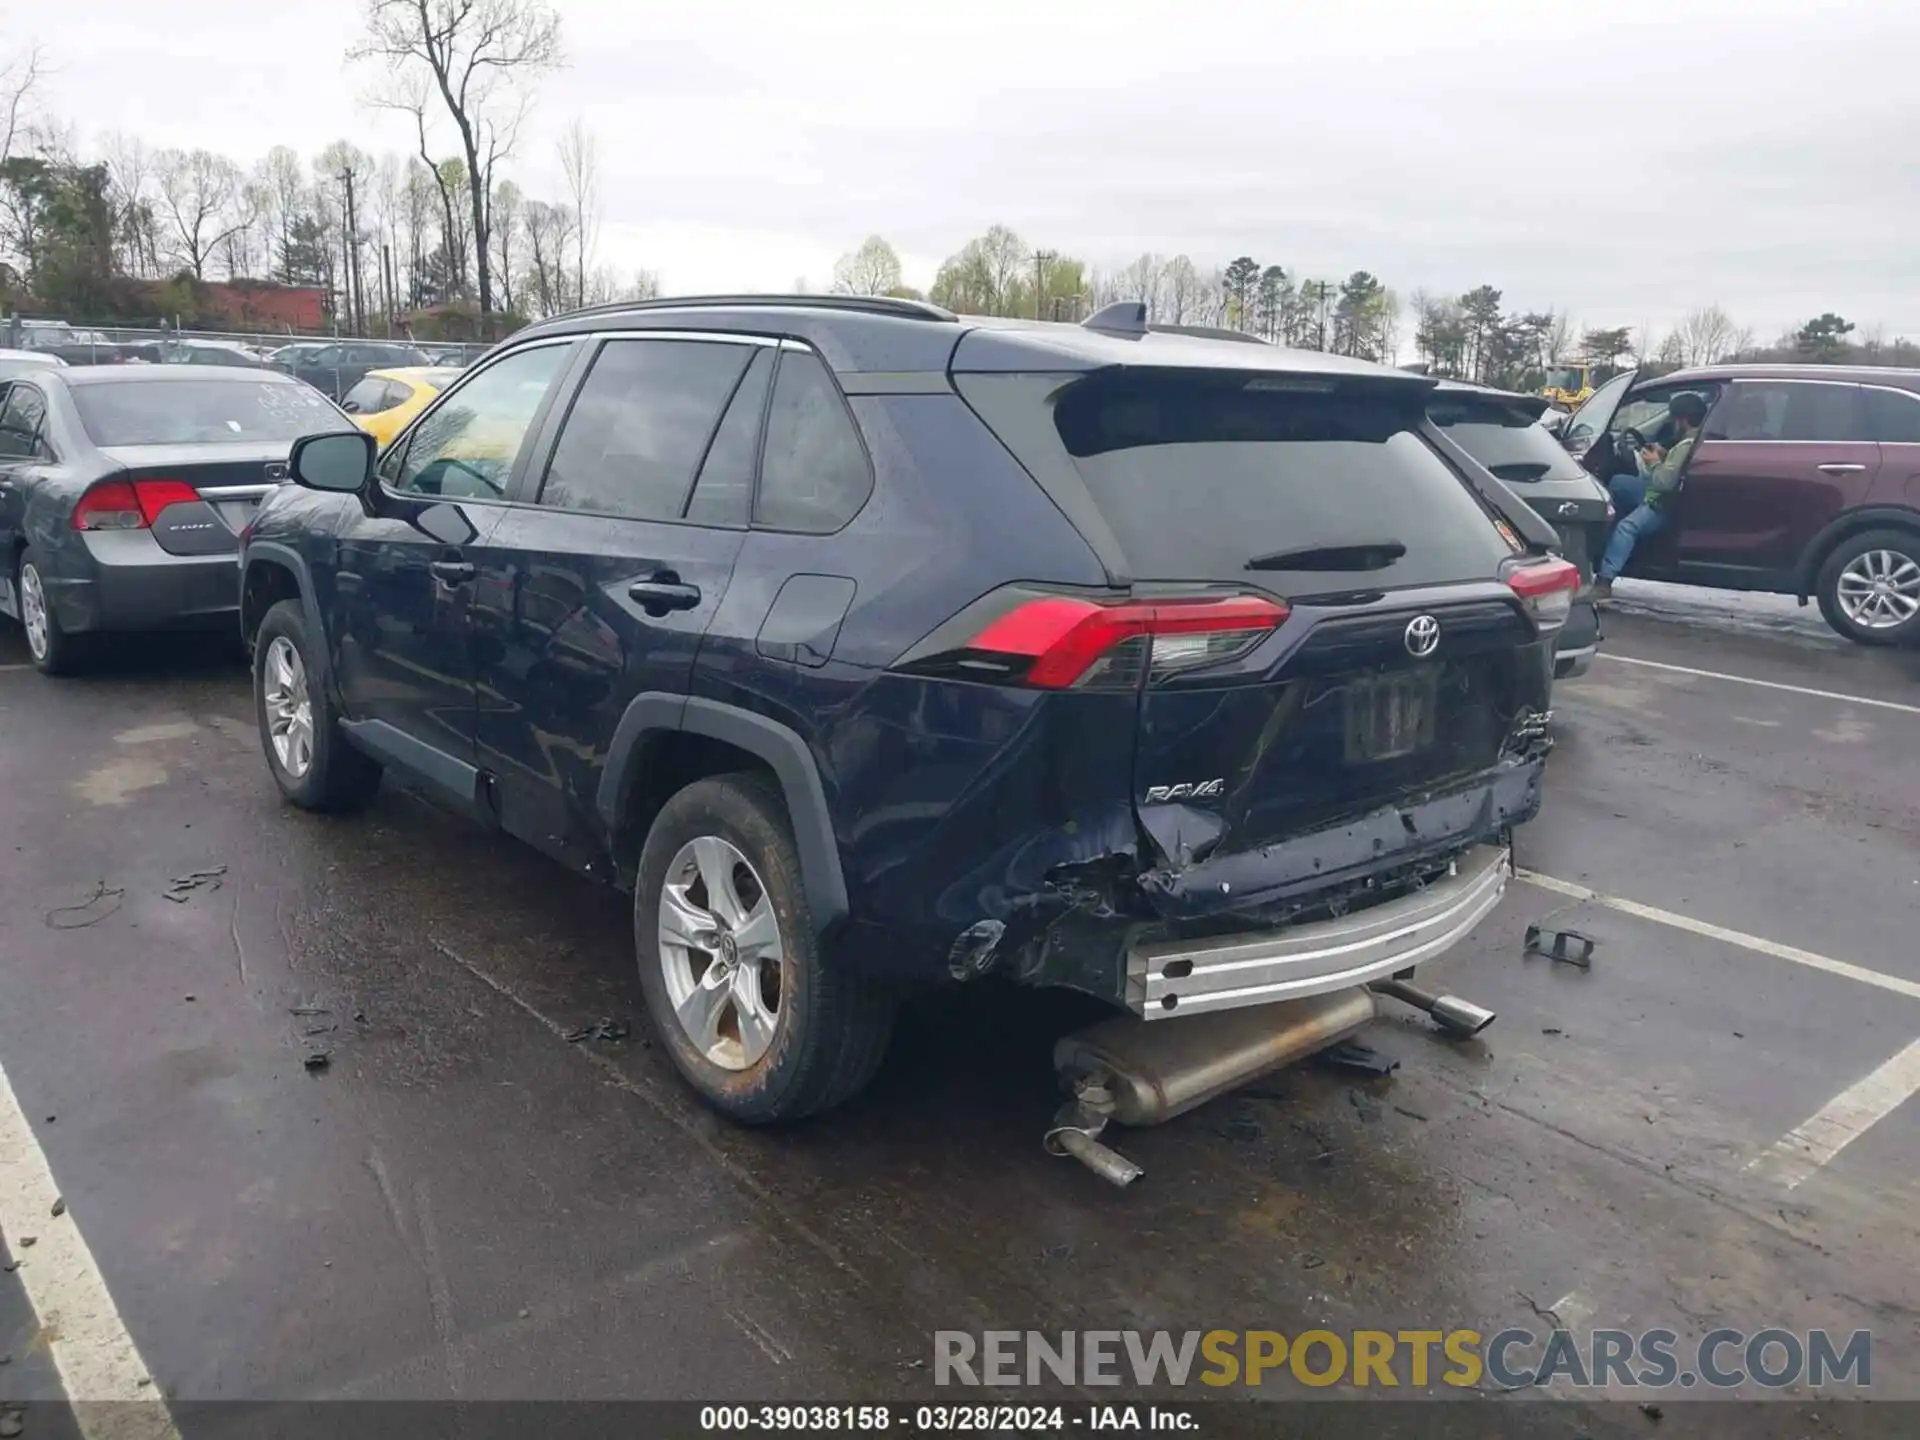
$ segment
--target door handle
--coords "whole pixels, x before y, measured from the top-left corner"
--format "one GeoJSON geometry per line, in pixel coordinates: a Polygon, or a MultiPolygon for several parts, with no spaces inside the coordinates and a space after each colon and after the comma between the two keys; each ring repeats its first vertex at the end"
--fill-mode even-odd
{"type": "Polygon", "coordinates": [[[640,605],[648,614],[657,618],[672,611],[693,609],[701,603],[701,591],[697,586],[681,581],[675,572],[662,570],[646,580],[635,582],[628,587],[628,597],[640,605]]]}
{"type": "Polygon", "coordinates": [[[435,579],[448,586],[462,585],[472,581],[477,573],[475,565],[469,562],[453,560],[432,561],[428,568],[435,579]]]}
{"type": "Polygon", "coordinates": [[[1859,463],[1837,462],[1821,463],[1816,468],[1826,474],[1861,473],[1865,471],[1866,465],[1859,463]]]}

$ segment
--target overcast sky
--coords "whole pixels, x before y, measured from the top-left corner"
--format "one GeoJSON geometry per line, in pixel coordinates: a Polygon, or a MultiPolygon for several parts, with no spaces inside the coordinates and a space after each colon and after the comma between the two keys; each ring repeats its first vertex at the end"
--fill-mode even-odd
{"type": "MultiPolygon", "coordinates": [[[[941,258],[996,221],[1038,244],[1115,268],[1143,250],[1188,253],[1203,269],[1244,253],[1313,277],[1370,269],[1402,295],[1494,284],[1512,309],[1568,308],[1583,325],[1664,326],[1692,306],[1716,301],[1762,338],[1826,308],[1893,335],[1920,336],[1920,11],[1915,0],[1614,0],[1578,5],[1516,0],[1239,0],[558,0],[569,64],[544,80],[513,171],[529,194],[559,193],[553,139],[577,115],[600,137],[606,262],[657,270],[669,291],[825,285],[835,257],[877,230],[901,251],[910,283],[926,286],[941,258]]],[[[37,38],[58,69],[45,98],[86,137],[121,128],[158,145],[207,146],[248,162],[276,142],[311,153],[343,135],[370,149],[410,149],[411,134],[360,102],[374,75],[343,60],[360,27],[360,0],[201,0],[169,10],[146,0],[66,0],[0,14],[0,50],[37,38]]]]}

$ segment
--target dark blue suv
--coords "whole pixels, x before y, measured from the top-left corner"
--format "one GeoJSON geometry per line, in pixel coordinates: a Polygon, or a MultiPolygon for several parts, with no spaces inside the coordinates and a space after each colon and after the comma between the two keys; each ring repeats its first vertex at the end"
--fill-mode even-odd
{"type": "Polygon", "coordinates": [[[1131,306],[1079,326],[968,319],[902,300],[753,297],[630,304],[580,312],[522,331],[476,364],[376,460],[364,435],[309,436],[243,537],[243,628],[254,649],[258,717],[273,778],[295,804],[332,810],[364,803],[388,769],[458,810],[633,892],[640,980],[675,1063],[713,1106],[747,1122],[794,1118],[845,1100],[879,1065],[903,985],[987,976],[1079,989],[1152,1021],[1327,992],[1403,972],[1459,940],[1498,899],[1509,871],[1505,833],[1539,807],[1553,641],[1579,579],[1543,525],[1425,419],[1431,381],[1359,362],[1151,330],[1131,306]]]}

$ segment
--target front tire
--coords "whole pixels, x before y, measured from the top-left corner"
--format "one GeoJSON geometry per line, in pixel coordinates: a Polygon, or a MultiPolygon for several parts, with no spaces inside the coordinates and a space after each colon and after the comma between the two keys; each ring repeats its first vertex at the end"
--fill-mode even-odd
{"type": "Polygon", "coordinates": [[[819,951],[791,830],[778,791],[754,774],[708,778],[684,788],[663,806],[643,847],[635,887],[635,933],[641,985],[652,1019],[676,1067],[709,1105],[738,1122],[761,1125],[795,1120],[842,1104],[866,1085],[884,1057],[895,1011],[889,995],[830,964],[819,951]]]}
{"type": "Polygon", "coordinates": [[[28,547],[21,553],[15,579],[15,593],[32,663],[43,675],[64,676],[76,673],[85,663],[88,637],[71,635],[61,629],[57,615],[49,600],[44,579],[44,563],[36,548],[28,547]]]}
{"type": "Polygon", "coordinates": [[[1815,588],[1821,613],[1833,630],[1856,643],[1880,646],[1905,645],[1920,639],[1920,533],[1890,529],[1870,531],[1848,538],[1833,550],[1819,570],[1815,588]]]}
{"type": "Polygon", "coordinates": [[[323,683],[301,604],[286,599],[273,605],[261,623],[254,647],[254,685],[258,726],[269,770],[282,794],[299,807],[319,811],[345,811],[361,808],[371,800],[381,780],[381,766],[347,742],[339,729],[339,718],[323,683]]]}

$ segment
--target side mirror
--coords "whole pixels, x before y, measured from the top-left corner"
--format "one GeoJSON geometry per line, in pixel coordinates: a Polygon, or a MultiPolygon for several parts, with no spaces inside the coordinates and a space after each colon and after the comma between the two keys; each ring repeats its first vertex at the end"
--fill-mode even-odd
{"type": "Polygon", "coordinates": [[[296,441],[291,452],[289,470],[296,483],[314,490],[353,494],[364,489],[372,477],[376,456],[376,444],[373,437],[365,432],[356,431],[308,436],[296,441]]]}

